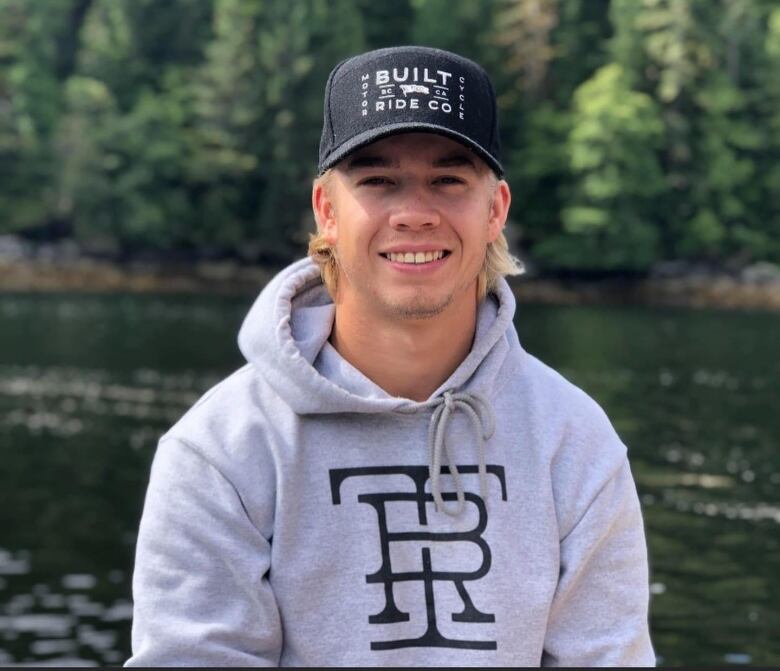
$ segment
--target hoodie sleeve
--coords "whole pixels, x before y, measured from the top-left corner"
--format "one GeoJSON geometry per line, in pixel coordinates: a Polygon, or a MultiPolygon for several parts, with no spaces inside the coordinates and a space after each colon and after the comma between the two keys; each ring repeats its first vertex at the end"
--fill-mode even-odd
{"type": "Polygon", "coordinates": [[[586,667],[607,666],[655,666],[655,657],[649,636],[648,617],[649,594],[647,556],[642,517],[637,494],[628,461],[624,458],[621,466],[599,491],[573,529],[562,539],[560,547],[560,578],[551,609],[544,646],[542,666],[586,667]]]}
{"type": "Polygon", "coordinates": [[[275,599],[267,578],[270,565],[270,544],[250,520],[237,491],[228,479],[192,446],[175,439],[163,438],[155,455],[138,538],[133,582],[134,612],[132,635],[133,654],[125,666],[278,666],[282,642],[281,623],[275,599]]]}

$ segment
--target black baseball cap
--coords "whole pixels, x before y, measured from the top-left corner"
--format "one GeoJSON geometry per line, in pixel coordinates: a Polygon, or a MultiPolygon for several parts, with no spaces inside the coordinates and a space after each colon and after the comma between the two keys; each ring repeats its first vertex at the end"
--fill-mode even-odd
{"type": "Polygon", "coordinates": [[[501,154],[495,93],[488,75],[480,65],[462,56],[443,50],[419,46],[403,46],[380,49],[357,55],[339,63],[330,73],[325,89],[323,130],[320,143],[318,174],[322,174],[352,152],[377,140],[396,134],[417,131],[435,133],[454,139],[472,150],[492,168],[499,178],[503,177],[504,171],[500,161],[501,154]]]}

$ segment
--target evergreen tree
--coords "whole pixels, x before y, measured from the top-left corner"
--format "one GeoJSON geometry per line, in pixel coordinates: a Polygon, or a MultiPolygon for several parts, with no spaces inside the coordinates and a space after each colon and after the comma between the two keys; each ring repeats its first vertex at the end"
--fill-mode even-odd
{"type": "Polygon", "coordinates": [[[126,251],[141,248],[167,248],[192,244],[194,213],[187,172],[193,151],[191,135],[192,109],[190,81],[192,66],[202,52],[208,26],[209,15],[201,11],[187,12],[195,6],[190,0],[179,0],[163,5],[125,0],[94,0],[84,23],[75,74],[66,82],[67,106],[58,135],[57,146],[60,170],[58,176],[58,215],[72,220],[77,238],[112,245],[126,251]],[[173,32],[168,46],[143,49],[146,22],[154,18],[169,27],[177,15],[190,17],[179,22],[187,26],[200,25],[200,29],[187,36],[173,32]]]}
{"type": "Polygon", "coordinates": [[[89,4],[88,0],[43,0],[33,3],[16,0],[0,0],[0,230],[24,230],[43,227],[50,223],[55,206],[52,184],[55,167],[52,157],[53,134],[62,112],[61,80],[70,73],[75,55],[74,38],[89,4]]]}
{"type": "Polygon", "coordinates": [[[606,62],[607,56],[602,45],[609,30],[606,0],[569,0],[562,2],[527,0],[506,0],[497,6],[495,40],[510,52],[499,72],[504,76],[499,80],[500,100],[505,141],[505,162],[514,197],[513,220],[519,223],[522,233],[522,247],[542,265],[555,265],[553,255],[537,254],[536,245],[561,232],[561,211],[564,205],[563,197],[572,179],[567,151],[572,119],[570,105],[575,89],[592,75],[595,70],[606,62]]]}
{"type": "Polygon", "coordinates": [[[699,0],[614,0],[611,11],[616,30],[612,46],[615,57],[632,76],[634,86],[649,93],[660,102],[665,131],[665,144],[662,157],[667,177],[667,192],[657,200],[666,256],[712,259],[752,255],[751,232],[756,226],[757,191],[754,187],[755,161],[760,142],[760,134],[752,122],[749,69],[740,64],[751,61],[744,38],[759,25],[760,6],[744,0],[714,2],[699,0]]]}
{"type": "MultiPolygon", "coordinates": [[[[364,32],[365,45],[367,49],[373,49],[401,45],[410,44],[414,21],[415,13],[410,0],[394,0],[394,2],[377,2],[373,0],[356,0],[354,10],[359,14],[364,32]]],[[[335,23],[334,28],[339,25],[335,23]]]]}
{"type": "Polygon", "coordinates": [[[657,105],[648,95],[631,90],[628,79],[619,65],[610,64],[599,69],[593,77],[578,88],[574,97],[573,123],[568,142],[569,165],[574,179],[567,205],[562,213],[563,229],[562,234],[552,235],[537,245],[536,252],[548,265],[581,270],[644,270],[650,266],[657,254],[658,237],[651,206],[654,198],[665,186],[656,152],[661,143],[663,129],[657,105]]]}
{"type": "Polygon", "coordinates": [[[362,22],[352,0],[291,2],[280,0],[250,3],[239,0],[218,0],[215,6],[214,36],[197,90],[198,155],[192,172],[199,185],[199,230],[209,239],[233,246],[244,240],[256,241],[258,255],[266,259],[285,258],[302,253],[307,231],[314,230],[309,212],[309,191],[315,170],[322,111],[322,95],[328,71],[338,61],[364,48],[362,22]]]}
{"type": "Polygon", "coordinates": [[[83,241],[101,240],[123,250],[194,247],[278,262],[300,254],[312,225],[308,203],[321,125],[322,95],[327,74],[337,61],[365,49],[410,42],[457,51],[485,65],[499,94],[504,161],[514,198],[510,238],[521,229],[524,251],[547,267],[578,269],[642,269],[660,258],[689,258],[741,264],[760,259],[780,259],[780,115],[780,20],[776,0],[480,0],[452,3],[447,0],[406,0],[390,5],[357,0],[69,0],[0,0],[0,230],[42,235],[75,233],[83,241]]]}
{"type": "Polygon", "coordinates": [[[780,7],[772,5],[767,14],[767,27],[763,48],[764,59],[757,71],[760,118],[763,122],[764,136],[764,150],[758,166],[758,174],[763,177],[759,181],[761,189],[761,208],[762,226],[755,228],[752,232],[752,246],[756,251],[756,258],[765,258],[780,264],[780,7]]]}

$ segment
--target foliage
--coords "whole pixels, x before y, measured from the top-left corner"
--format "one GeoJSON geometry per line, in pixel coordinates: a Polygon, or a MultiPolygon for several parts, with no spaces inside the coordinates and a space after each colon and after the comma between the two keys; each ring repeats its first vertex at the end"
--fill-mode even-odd
{"type": "Polygon", "coordinates": [[[72,236],[84,244],[126,252],[196,249],[208,254],[235,254],[254,261],[282,261],[301,254],[312,223],[308,203],[321,125],[322,95],[327,74],[336,62],[363,49],[416,42],[453,50],[481,62],[491,74],[498,92],[505,165],[514,195],[510,238],[518,240],[523,253],[548,270],[644,271],[660,260],[683,259],[742,264],[755,260],[780,261],[780,13],[774,0],[407,0],[387,4],[355,0],[0,0],[0,231],[41,237],[72,236]]]}
{"type": "Polygon", "coordinates": [[[621,66],[613,63],[601,68],[574,92],[574,119],[568,141],[569,168],[574,178],[567,206],[561,211],[562,231],[549,237],[537,246],[540,258],[572,268],[591,270],[646,270],[657,256],[658,234],[652,215],[652,201],[664,188],[663,176],[656,152],[661,143],[663,128],[656,102],[647,95],[632,90],[621,66]]]}

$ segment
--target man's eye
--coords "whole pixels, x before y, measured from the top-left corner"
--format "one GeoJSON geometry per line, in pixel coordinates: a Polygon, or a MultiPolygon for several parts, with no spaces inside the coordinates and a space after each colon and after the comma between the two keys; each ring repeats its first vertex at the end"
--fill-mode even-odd
{"type": "Polygon", "coordinates": [[[390,180],[384,177],[374,176],[376,177],[371,177],[361,180],[359,184],[362,185],[373,186],[388,185],[392,183],[390,180]]]}
{"type": "Polygon", "coordinates": [[[458,177],[454,176],[443,176],[436,179],[436,182],[439,184],[448,185],[463,184],[464,180],[458,177]]]}

